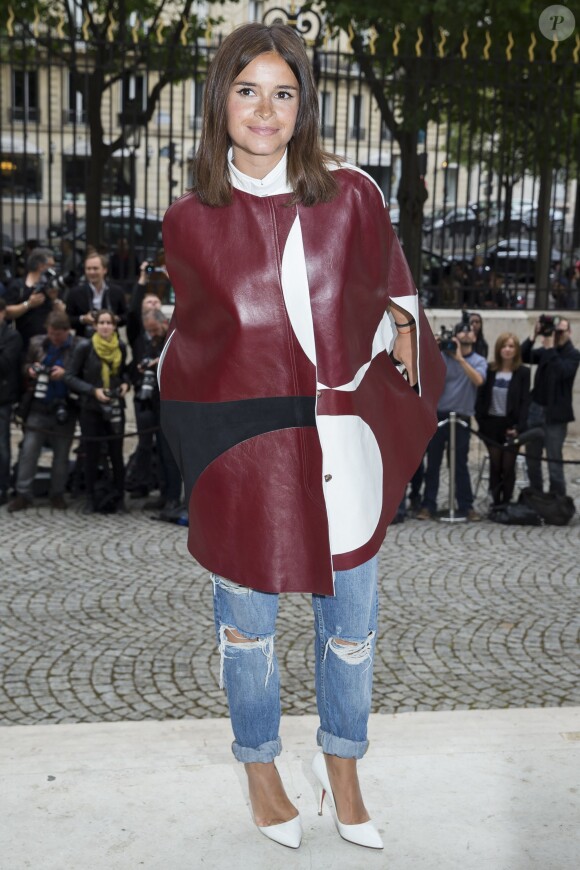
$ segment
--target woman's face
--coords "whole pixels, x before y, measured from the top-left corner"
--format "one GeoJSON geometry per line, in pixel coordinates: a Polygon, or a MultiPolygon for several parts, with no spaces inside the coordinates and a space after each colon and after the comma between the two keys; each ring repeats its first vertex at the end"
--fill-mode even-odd
{"type": "Polygon", "coordinates": [[[104,314],[97,319],[96,328],[97,334],[102,338],[106,340],[110,340],[115,330],[115,325],[110,315],[104,314]]]}
{"type": "Polygon", "coordinates": [[[482,321],[478,318],[471,318],[469,322],[470,328],[474,332],[476,336],[481,332],[482,321]]]}
{"type": "Polygon", "coordinates": [[[510,338],[505,341],[500,351],[500,355],[502,360],[506,362],[511,362],[515,358],[516,352],[516,346],[514,340],[510,338]]]}
{"type": "Polygon", "coordinates": [[[230,87],[227,105],[227,129],[232,144],[234,165],[242,172],[256,178],[262,178],[272,170],[282,157],[286,147],[294,132],[299,105],[299,84],[287,63],[277,53],[269,52],[258,56],[242,70],[230,87]]]}

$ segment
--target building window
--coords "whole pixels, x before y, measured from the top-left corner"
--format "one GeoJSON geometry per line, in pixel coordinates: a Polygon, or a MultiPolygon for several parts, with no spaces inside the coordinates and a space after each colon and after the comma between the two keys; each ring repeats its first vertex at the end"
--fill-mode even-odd
{"type": "Polygon", "coordinates": [[[20,153],[3,152],[0,158],[0,188],[3,198],[27,198],[42,199],[42,183],[41,160],[39,156],[20,153]]]}
{"type": "Polygon", "coordinates": [[[191,101],[190,129],[199,130],[202,124],[203,108],[203,102],[206,80],[192,81],[191,101]]]}
{"type": "Polygon", "coordinates": [[[250,0],[248,7],[249,10],[248,17],[249,22],[257,22],[261,23],[263,19],[264,11],[264,4],[263,0],[250,0]]]}
{"type": "Polygon", "coordinates": [[[121,112],[119,116],[119,123],[122,127],[123,125],[132,126],[144,123],[143,117],[147,104],[147,90],[146,77],[142,74],[126,73],[123,78],[122,82],[121,103],[121,112]]]}
{"type": "MultiPolygon", "coordinates": [[[[110,157],[110,159],[105,167],[102,183],[102,197],[104,201],[119,202],[128,197],[136,195],[131,183],[131,157],[127,156],[123,157],[110,157]]],[[[77,201],[85,201],[90,157],[74,155],[63,155],[63,195],[65,199],[71,198],[77,201]]]]}
{"type": "Polygon", "coordinates": [[[33,121],[37,122],[40,121],[40,114],[38,92],[38,75],[36,71],[14,70],[12,74],[12,100],[11,119],[15,121],[28,122],[33,121]]]}
{"type": "Polygon", "coordinates": [[[362,126],[362,116],[363,100],[361,94],[353,94],[351,98],[351,116],[350,137],[360,140],[364,138],[366,133],[365,129],[362,126]]]}
{"type": "Polygon", "coordinates": [[[385,198],[386,202],[390,201],[392,185],[392,173],[390,165],[384,165],[380,166],[374,165],[362,165],[361,168],[369,174],[376,182],[381,189],[385,198]]]}
{"type": "Polygon", "coordinates": [[[88,86],[87,76],[76,74],[70,70],[68,84],[68,108],[65,112],[64,123],[87,125],[87,124],[88,86]]]}
{"type": "Polygon", "coordinates": [[[335,127],[333,121],[332,96],[331,92],[327,91],[322,91],[320,94],[320,109],[321,133],[323,138],[333,138],[335,134],[335,127]]]}

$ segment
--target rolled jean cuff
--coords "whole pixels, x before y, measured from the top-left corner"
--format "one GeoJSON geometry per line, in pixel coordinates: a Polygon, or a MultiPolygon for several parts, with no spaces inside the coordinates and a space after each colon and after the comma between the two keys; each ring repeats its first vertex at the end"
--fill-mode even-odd
{"type": "Polygon", "coordinates": [[[361,759],[365,754],[369,745],[369,741],[355,741],[339,737],[324,731],[322,728],[318,728],[317,735],[317,743],[325,754],[333,755],[344,758],[350,758],[361,759]]]}
{"type": "Polygon", "coordinates": [[[282,752],[282,743],[280,737],[272,741],[268,741],[255,748],[241,746],[235,740],[232,744],[232,751],[236,759],[243,763],[255,763],[253,762],[267,763],[271,762],[282,752]]]}

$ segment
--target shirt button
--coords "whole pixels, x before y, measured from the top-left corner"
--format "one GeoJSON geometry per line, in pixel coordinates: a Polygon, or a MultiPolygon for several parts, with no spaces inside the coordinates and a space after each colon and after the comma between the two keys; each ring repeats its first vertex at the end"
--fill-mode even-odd
{"type": "Polygon", "coordinates": [[[332,479],[332,475],[330,474],[326,474],[324,475],[324,479],[327,483],[328,482],[332,479]]]}
{"type": "Polygon", "coordinates": [[[320,396],[321,398],[322,392],[319,388],[316,392],[316,396],[319,398],[320,396]]]}

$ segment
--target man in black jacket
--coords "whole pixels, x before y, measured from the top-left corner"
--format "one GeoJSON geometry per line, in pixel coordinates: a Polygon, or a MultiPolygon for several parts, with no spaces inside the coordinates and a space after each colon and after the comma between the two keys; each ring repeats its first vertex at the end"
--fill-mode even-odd
{"type": "Polygon", "coordinates": [[[16,328],[22,336],[25,351],[32,337],[46,333],[45,323],[48,315],[53,311],[64,311],[64,304],[59,297],[59,288],[49,270],[54,270],[55,262],[53,253],[50,249],[35,247],[27,258],[25,278],[15,278],[10,284],[4,297],[7,304],[6,316],[15,323],[16,328]]]}
{"type": "MultiPolygon", "coordinates": [[[[528,429],[542,427],[544,431],[544,441],[548,462],[550,492],[565,495],[566,491],[564,468],[561,463],[563,446],[567,432],[567,424],[575,419],[572,404],[572,393],[574,381],[580,361],[580,352],[574,346],[570,338],[571,332],[569,320],[561,318],[549,335],[540,318],[536,323],[532,337],[522,343],[522,360],[537,365],[528,417],[528,429]],[[543,332],[543,347],[533,348],[535,340],[543,332]]],[[[543,482],[541,462],[542,442],[537,440],[529,443],[526,448],[526,457],[529,480],[532,487],[539,492],[543,492],[543,482]]]]}
{"type": "Polygon", "coordinates": [[[117,327],[126,324],[127,304],[123,288],[107,282],[108,259],[106,255],[95,252],[89,252],[86,257],[84,264],[85,280],[70,290],[67,300],[66,310],[71,322],[71,326],[79,337],[89,337],[93,334],[95,321],[94,312],[104,308],[112,311],[115,316],[117,327]]]}
{"type": "Polygon", "coordinates": [[[20,360],[23,343],[20,333],[6,323],[6,301],[0,296],[0,504],[6,504],[10,470],[10,423],[12,406],[18,401],[20,394],[20,360]]]}
{"type": "Polygon", "coordinates": [[[50,312],[46,322],[47,334],[33,337],[28,348],[24,369],[28,387],[29,402],[23,441],[20,448],[16,486],[17,494],[8,504],[8,512],[26,510],[33,502],[33,485],[42,448],[47,442],[53,451],[50,484],[50,504],[55,509],[61,510],[67,507],[64,496],[68,475],[69,454],[74,435],[77,413],[75,405],[71,403],[68,388],[64,381],[65,369],[71,358],[77,340],[70,331],[70,322],[65,312],[50,312]]]}

